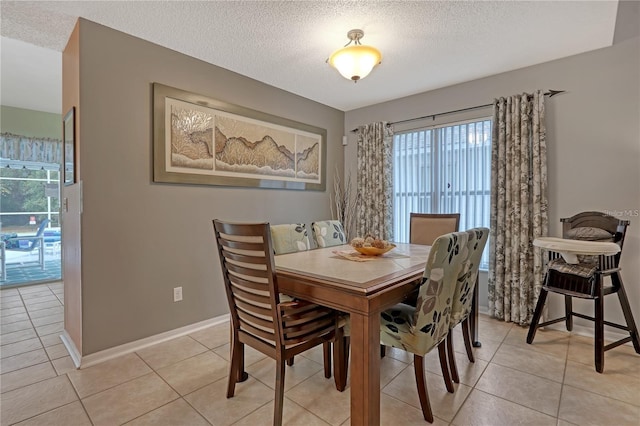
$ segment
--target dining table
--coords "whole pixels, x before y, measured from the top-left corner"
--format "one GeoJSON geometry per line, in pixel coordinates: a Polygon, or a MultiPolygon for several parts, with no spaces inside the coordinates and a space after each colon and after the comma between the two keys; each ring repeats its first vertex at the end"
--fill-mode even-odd
{"type": "MultiPolygon", "coordinates": [[[[351,425],[375,426],[380,424],[380,312],[401,302],[420,285],[431,246],[412,244],[396,243],[396,248],[379,256],[361,256],[349,245],[337,246],[297,252],[275,256],[276,273],[280,292],[345,312],[350,315],[350,343],[351,359],[349,367],[351,383],[350,419],[351,425]]],[[[475,343],[475,327],[472,327],[472,338],[475,343]]]]}

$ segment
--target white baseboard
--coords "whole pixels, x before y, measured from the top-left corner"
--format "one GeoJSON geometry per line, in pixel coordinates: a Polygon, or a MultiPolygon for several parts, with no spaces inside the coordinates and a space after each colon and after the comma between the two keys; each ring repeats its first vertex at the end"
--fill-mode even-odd
{"type": "MultiPolygon", "coordinates": [[[[89,367],[114,358],[137,351],[150,346],[199,331],[206,328],[224,323],[230,321],[230,314],[226,314],[214,318],[196,323],[152,336],[111,348],[84,356],[81,356],[72,340],[66,331],[60,336],[76,367],[81,369],[89,367]]],[[[574,324],[572,333],[579,335],[594,338],[593,328],[574,324]]],[[[626,334],[613,332],[605,330],[605,340],[614,341],[624,338],[626,334]]],[[[563,322],[545,327],[551,329],[555,329],[561,331],[566,331],[563,322]]],[[[490,315],[489,311],[487,307],[479,306],[479,313],[490,315]]],[[[627,345],[631,345],[630,341],[627,345]]]]}
{"type": "Polygon", "coordinates": [[[209,327],[230,321],[230,315],[226,314],[217,317],[182,327],[145,338],[107,349],[91,354],[82,357],[78,352],[66,331],[61,337],[77,368],[83,369],[117,357],[137,351],[153,345],[196,332],[209,327]]]}
{"type": "MultiPolygon", "coordinates": [[[[574,321],[572,333],[578,335],[593,338],[595,338],[594,328],[588,326],[576,324],[574,321]]],[[[628,333],[621,333],[605,329],[604,335],[605,341],[611,342],[620,340],[628,336],[628,333]]],[[[542,328],[567,332],[566,327],[564,322],[560,322],[555,324],[550,325],[542,328]]],[[[491,316],[490,312],[487,306],[479,306],[478,311],[481,314],[491,316]]],[[[628,342],[624,345],[632,346],[632,342],[628,342]]]]}
{"type": "Polygon", "coordinates": [[[80,367],[81,355],[77,349],[72,339],[65,329],[60,337],[72,360],[77,369],[80,367]]]}

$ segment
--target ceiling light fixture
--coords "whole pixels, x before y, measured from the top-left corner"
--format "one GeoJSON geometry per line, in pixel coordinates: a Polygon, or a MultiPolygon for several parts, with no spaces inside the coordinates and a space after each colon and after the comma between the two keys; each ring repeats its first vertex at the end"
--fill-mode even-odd
{"type": "Polygon", "coordinates": [[[364,34],[363,30],[355,29],[347,33],[349,41],[343,48],[336,51],[329,57],[328,62],[330,65],[337,69],[342,76],[355,82],[367,76],[375,66],[381,63],[382,56],[379,50],[374,47],[360,44],[360,41],[364,34]]]}

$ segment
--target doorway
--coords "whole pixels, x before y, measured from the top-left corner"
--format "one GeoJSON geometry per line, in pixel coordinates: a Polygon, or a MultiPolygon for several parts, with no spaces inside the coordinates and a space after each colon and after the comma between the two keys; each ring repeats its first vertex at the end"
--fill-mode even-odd
{"type": "Polygon", "coordinates": [[[56,163],[25,161],[0,158],[0,287],[4,288],[61,280],[61,266],[60,192],[59,188],[60,172],[60,165],[56,163]]]}

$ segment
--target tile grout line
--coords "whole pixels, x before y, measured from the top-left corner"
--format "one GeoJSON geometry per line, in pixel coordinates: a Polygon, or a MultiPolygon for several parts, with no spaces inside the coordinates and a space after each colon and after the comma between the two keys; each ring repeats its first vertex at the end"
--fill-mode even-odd
{"type": "MultiPolygon", "coordinates": [[[[490,358],[487,362],[487,364],[482,372],[471,388],[471,390],[467,396],[464,399],[454,414],[449,424],[452,426],[455,419],[458,415],[467,401],[470,397],[474,390],[481,392],[481,390],[476,388],[477,384],[479,383],[486,371],[488,369],[496,355],[504,343],[512,328],[510,325],[509,329],[494,352],[490,358]]],[[[477,339],[480,338],[479,334],[478,332],[477,339]]]]}
{"type": "MultiPolygon", "coordinates": [[[[181,394],[175,389],[167,382],[164,379],[158,372],[158,371],[151,366],[137,351],[135,351],[128,354],[133,354],[150,369],[150,371],[117,384],[100,390],[90,394],[84,396],[85,399],[89,397],[93,396],[105,391],[113,389],[118,386],[135,380],[150,374],[154,373],[169,385],[179,396],[181,394]]],[[[207,348],[206,346],[194,339],[196,341],[206,348],[207,350],[183,359],[177,362],[160,367],[162,368],[169,367],[184,361],[201,355],[207,352],[211,352],[215,355],[219,357],[226,362],[229,362],[214,352],[215,347],[212,349],[207,348]]],[[[207,384],[195,390],[199,390],[204,387],[210,385],[207,384]]],[[[217,348],[225,345],[218,345],[217,348]]],[[[89,367],[90,368],[96,367],[96,365],[89,367]]],[[[105,361],[105,363],[112,360],[109,360],[105,361]]],[[[104,364],[100,363],[99,365],[104,364]]]]}
{"type": "MultiPolygon", "coordinates": [[[[500,344],[500,345],[496,350],[491,360],[479,378],[474,385],[472,389],[477,391],[505,401],[509,403],[517,405],[522,407],[550,417],[554,418],[557,424],[559,418],[556,416],[554,417],[548,414],[522,404],[482,390],[475,387],[480,381],[486,370],[493,361],[493,359],[503,344],[508,344],[506,345],[513,346],[505,342],[506,336],[505,337],[500,344]]],[[[454,416],[451,423],[453,426],[453,421],[471,394],[471,392],[467,396],[454,416]]],[[[517,369],[504,366],[496,363],[495,365],[505,368],[524,373],[528,373],[517,369]]]]}
{"type": "MultiPolygon", "coordinates": [[[[29,351],[24,352],[11,356],[18,356],[23,355],[27,353],[43,350],[48,361],[43,362],[34,364],[13,370],[6,373],[10,373],[15,371],[19,371],[21,370],[48,362],[53,370],[56,374],[56,378],[58,376],[56,371],[50,359],[43,343],[33,324],[31,316],[26,306],[22,293],[17,288],[17,292],[23,307],[27,316],[32,329],[41,346],[40,348],[29,351]]],[[[30,339],[24,339],[12,343],[18,343],[30,339]]],[[[33,383],[39,383],[47,379],[45,379],[33,383]]],[[[2,371],[1,370],[0,375],[6,372],[2,371]]]]}
{"type": "MultiPolygon", "coordinates": [[[[530,407],[506,399],[481,390],[477,386],[478,384],[486,372],[486,371],[491,364],[516,371],[525,373],[548,380],[555,381],[546,377],[538,376],[536,374],[511,367],[502,365],[495,362],[495,358],[500,349],[508,347],[522,348],[511,343],[507,342],[507,338],[514,328],[511,326],[504,337],[503,337],[495,351],[493,353],[483,370],[478,377],[478,378],[471,387],[471,391],[469,393],[464,399],[454,414],[450,423],[448,424],[453,425],[453,421],[460,412],[474,390],[485,393],[494,397],[539,413],[552,417],[551,415],[530,407]]],[[[173,400],[135,418],[138,418],[178,400],[181,399],[187,403],[187,405],[197,412],[200,416],[204,418],[207,423],[211,424],[202,414],[185,399],[186,396],[203,388],[210,385],[210,383],[195,390],[184,396],[180,395],[164,378],[143,359],[140,356],[137,352],[134,352],[138,358],[142,360],[144,364],[148,366],[157,376],[173,390],[178,394],[178,398],[173,400]]],[[[635,404],[631,404],[625,401],[609,396],[566,384],[568,366],[570,361],[572,362],[576,362],[581,365],[585,365],[583,363],[571,360],[569,356],[569,349],[567,348],[564,359],[564,368],[562,376],[562,381],[560,382],[563,391],[567,387],[574,388],[594,394],[598,396],[612,399],[626,404],[631,406],[635,406],[635,404]]],[[[25,310],[28,319],[41,345],[41,349],[43,349],[49,360],[41,363],[35,364],[32,366],[43,364],[47,361],[51,366],[57,375],[57,370],[53,367],[52,362],[42,340],[45,337],[56,333],[52,333],[41,337],[36,331],[31,314],[26,308],[23,296],[19,291],[18,294],[25,310]]],[[[187,335],[196,342],[207,348],[207,350],[169,365],[173,365],[203,354],[207,352],[211,352],[215,355],[222,357],[213,350],[225,345],[220,345],[213,348],[208,347],[195,338],[190,335],[187,335]]],[[[93,422],[89,416],[85,406],[76,389],[71,381],[68,372],[45,380],[49,380],[62,375],[67,376],[67,381],[70,382],[78,400],[82,405],[83,409],[89,420],[93,425],[93,422]]],[[[555,419],[556,423],[562,420],[559,416],[564,392],[561,393],[558,402],[555,419]]],[[[271,402],[273,398],[264,404],[244,416],[240,419],[235,422],[240,422],[240,421],[271,402]]],[[[65,404],[42,413],[37,414],[28,418],[30,419],[52,411],[65,406],[72,404],[73,402],[65,404]]],[[[400,360],[396,360],[406,365],[405,366],[400,373],[394,375],[389,382],[390,383],[408,367],[410,368],[412,364],[407,364],[400,360]]],[[[309,376],[291,388],[291,390],[310,379],[313,376],[309,376]]],[[[557,355],[548,353],[535,351],[537,354],[550,356],[558,358],[557,355]]],[[[310,413],[315,417],[319,417],[312,412],[303,407],[302,408],[305,412],[310,413]]],[[[255,380],[268,387],[264,382],[254,377],[255,380]]],[[[312,359],[305,357],[308,360],[316,364],[319,364],[312,359]]],[[[19,371],[25,368],[32,367],[28,366],[12,371],[19,371]]],[[[138,376],[138,377],[122,383],[126,383],[143,376],[138,376]]],[[[297,406],[301,406],[294,401],[291,400],[297,406]]],[[[42,382],[44,380],[32,383],[34,384],[42,382]]],[[[406,405],[408,403],[398,400],[406,405]]],[[[566,345],[570,346],[570,340],[566,345]]],[[[394,396],[388,395],[390,397],[396,399],[394,396]]],[[[28,419],[23,419],[19,421],[24,421],[28,419]]],[[[48,289],[53,293],[54,290],[48,289]]],[[[25,341],[23,339],[17,342],[25,341]]],[[[22,354],[26,353],[34,351],[28,351],[22,354]]],[[[91,395],[95,395],[99,392],[97,392],[91,395]]],[[[226,359],[225,362],[230,363],[226,359]]],[[[222,378],[218,380],[225,380],[222,378]]],[[[324,422],[320,417],[319,419],[324,422]]],[[[19,389],[25,386],[21,386],[19,389]]],[[[132,421],[132,419],[126,421],[132,421]]]]}
{"type": "MultiPolygon", "coordinates": [[[[44,351],[48,359],[51,364],[51,366],[58,376],[57,371],[53,365],[53,361],[50,356],[43,341],[42,340],[42,336],[38,332],[34,323],[33,322],[33,318],[30,311],[27,307],[22,294],[18,288],[18,293],[19,293],[29,320],[31,322],[34,332],[39,340],[42,348],[44,351]]],[[[46,286],[47,290],[58,299],[48,286],[46,286]]],[[[64,324],[64,316],[62,321],[64,324]]],[[[53,334],[55,333],[50,333],[53,334]]]]}
{"type": "Polygon", "coordinates": [[[563,397],[566,385],[565,382],[567,371],[569,359],[569,342],[567,346],[567,351],[565,359],[565,365],[562,378],[561,390],[557,408],[556,415],[557,422],[561,420],[559,416],[562,404],[563,397]]]}
{"type": "MultiPolygon", "coordinates": [[[[72,389],[77,398],[77,400],[52,408],[52,409],[37,413],[33,416],[22,419],[17,422],[12,424],[16,424],[39,416],[44,414],[49,413],[60,408],[74,403],[75,402],[79,402],[92,425],[94,424],[85,407],[73,383],[68,376],[68,372],[58,376],[57,372],[53,366],[51,366],[55,373],[56,371],[56,376],[37,381],[20,387],[8,392],[11,392],[17,390],[49,380],[64,376],[71,386],[72,389]]],[[[34,364],[37,365],[48,363],[51,364],[51,361],[47,361],[39,364],[34,364]]],[[[18,369],[13,371],[19,371],[18,369]]]]}
{"type": "MultiPolygon", "coordinates": [[[[385,387],[381,389],[381,394],[383,394],[387,397],[399,402],[413,409],[417,410],[422,417],[422,409],[414,406],[405,401],[402,400],[393,395],[386,393],[382,392],[384,388],[385,388],[392,382],[390,381],[385,387]]],[[[400,373],[394,377],[394,379],[397,377],[408,368],[411,368],[413,371],[413,364],[406,364],[405,368],[402,369],[400,373]]],[[[432,413],[434,417],[444,422],[451,424],[451,422],[447,422],[447,420],[432,413]]],[[[426,383],[427,387],[428,391],[428,383],[426,383]]],[[[435,373],[429,371],[430,373],[435,374],[435,373]]],[[[426,382],[426,377],[424,381],[426,382]]]]}
{"type": "MultiPolygon", "coordinates": [[[[180,399],[184,401],[188,405],[196,411],[207,423],[211,425],[207,418],[198,410],[189,403],[180,392],[176,389],[169,383],[143,358],[137,352],[133,352],[139,359],[171,389],[178,395],[178,398],[172,400],[141,415],[133,419],[128,420],[127,422],[130,422],[134,420],[150,413],[158,409],[174,402],[180,399]]],[[[190,359],[212,350],[207,349],[207,351],[197,354],[185,359],[190,359]]],[[[195,390],[192,393],[209,385],[208,384],[195,390]]],[[[185,360],[182,360],[178,362],[167,366],[174,365],[185,360]]],[[[196,342],[201,343],[194,339],[196,342]]]]}
{"type": "MultiPolygon", "coordinates": [[[[21,368],[13,371],[19,371],[23,369],[43,364],[48,363],[56,376],[45,379],[14,389],[16,390],[48,380],[54,379],[61,376],[65,376],[67,381],[70,385],[84,410],[92,425],[93,424],[73,384],[66,373],[62,375],[59,375],[52,362],[47,352],[40,336],[35,329],[31,316],[26,306],[22,293],[18,290],[17,292],[19,296],[33,330],[41,345],[41,348],[47,357],[48,361],[21,368]]],[[[37,414],[29,418],[21,419],[18,423],[50,412],[73,403],[77,401],[74,401],[37,414]]],[[[15,355],[21,355],[32,351],[30,351],[15,355]]]]}

